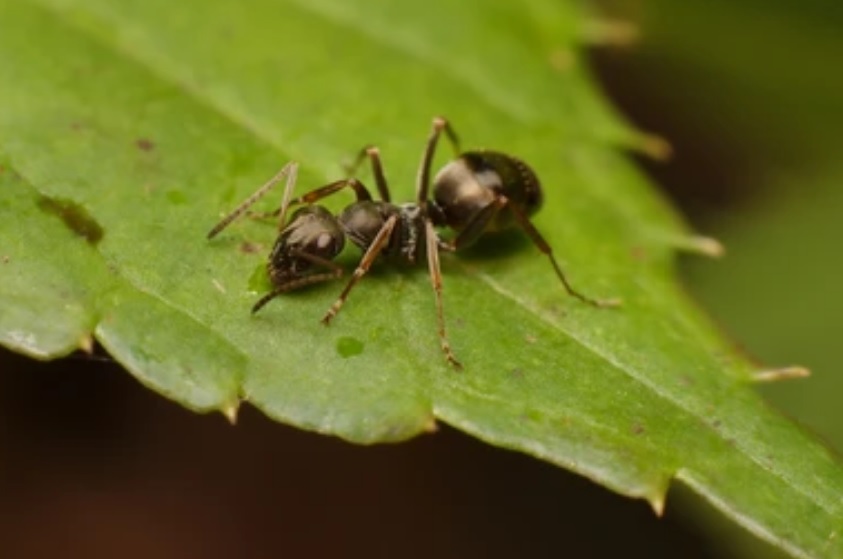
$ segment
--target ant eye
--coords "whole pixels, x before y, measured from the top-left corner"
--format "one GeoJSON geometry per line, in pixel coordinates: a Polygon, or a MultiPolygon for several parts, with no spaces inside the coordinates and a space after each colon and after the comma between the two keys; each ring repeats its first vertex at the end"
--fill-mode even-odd
{"type": "Polygon", "coordinates": [[[317,248],[324,249],[331,245],[332,241],[331,235],[327,233],[322,233],[324,234],[319,235],[316,242],[317,248]]]}

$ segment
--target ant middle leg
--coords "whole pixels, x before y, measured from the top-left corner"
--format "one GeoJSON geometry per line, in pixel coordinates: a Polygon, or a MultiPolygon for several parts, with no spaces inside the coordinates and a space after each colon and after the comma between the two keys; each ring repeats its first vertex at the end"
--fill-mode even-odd
{"type": "Polygon", "coordinates": [[[354,178],[350,178],[332,182],[324,186],[315,189],[303,195],[291,200],[285,197],[281,207],[269,215],[277,215],[279,219],[279,229],[283,229],[286,221],[286,213],[289,207],[302,204],[312,204],[321,199],[331,195],[347,187],[352,189],[355,193],[357,202],[371,200],[371,196],[367,188],[361,182],[354,178]]]}
{"type": "Polygon", "coordinates": [[[440,346],[448,362],[457,369],[461,369],[462,365],[456,358],[451,348],[447,337],[444,316],[442,296],[442,282],[439,255],[439,240],[431,220],[425,218],[426,249],[428,258],[428,268],[431,281],[435,296],[437,313],[438,329],[438,333],[440,341],[440,346]]]}
{"type": "Polygon", "coordinates": [[[442,117],[438,116],[433,118],[433,125],[424,150],[417,179],[417,204],[422,207],[426,208],[430,185],[430,172],[438,140],[443,131],[452,145],[456,155],[461,154],[459,140],[456,134],[448,121],[442,117]]]}
{"type": "Polygon", "coordinates": [[[336,316],[345,302],[351,290],[367,272],[376,258],[387,244],[400,216],[393,214],[386,220],[361,259],[352,276],[338,298],[329,309],[322,319],[323,324],[328,325],[332,319],[336,316]]]}
{"type": "Polygon", "coordinates": [[[372,198],[367,188],[360,181],[355,178],[348,178],[336,181],[315,189],[290,201],[290,205],[307,204],[312,204],[321,199],[331,195],[347,187],[352,189],[355,193],[357,201],[370,201],[372,198]]]}

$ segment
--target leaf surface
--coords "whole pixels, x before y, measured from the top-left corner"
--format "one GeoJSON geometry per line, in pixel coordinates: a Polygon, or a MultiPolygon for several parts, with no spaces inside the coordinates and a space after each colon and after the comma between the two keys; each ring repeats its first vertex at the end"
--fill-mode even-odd
{"type": "MultiPolygon", "coordinates": [[[[361,443],[398,441],[432,429],[439,419],[494,444],[525,451],[588,476],[622,494],[645,498],[661,510],[669,481],[676,476],[755,532],[799,556],[841,556],[843,472],[825,449],[764,405],[749,385],[752,368],[733,353],[675,283],[672,259],[677,248],[694,246],[694,238],[617,148],[642,145],[642,135],[627,128],[598,95],[576,51],[585,28],[584,15],[565,4],[537,0],[520,5],[503,2],[423,3],[255,0],[247,4],[146,1],[0,0],[5,17],[0,22],[0,211],[0,338],[6,346],[43,358],[61,355],[96,339],[144,383],[190,408],[235,414],[241,397],[279,421],[361,443]],[[493,147],[529,160],[545,184],[546,204],[535,219],[578,288],[596,297],[621,296],[624,308],[598,311],[566,296],[545,258],[521,235],[497,236],[463,255],[443,255],[446,318],[453,347],[466,368],[462,373],[449,368],[439,352],[432,290],[425,271],[378,267],[358,286],[330,329],[318,322],[341,288],[333,283],[277,299],[254,317],[248,311],[258,294],[249,283],[273,242],[273,228],[255,221],[236,225],[209,244],[203,239],[208,228],[289,160],[300,161],[299,192],[342,176],[341,164],[363,144],[378,143],[396,200],[412,200],[416,168],[433,114],[448,115],[467,147],[493,147]]],[[[349,249],[340,260],[349,269],[360,256],[349,249]]]]}

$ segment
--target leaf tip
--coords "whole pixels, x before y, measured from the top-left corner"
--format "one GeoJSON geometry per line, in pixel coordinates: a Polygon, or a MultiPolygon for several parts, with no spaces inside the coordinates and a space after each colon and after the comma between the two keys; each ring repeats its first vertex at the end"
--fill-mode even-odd
{"type": "Polygon", "coordinates": [[[811,373],[809,369],[799,366],[792,366],[782,368],[757,371],[751,374],[751,379],[755,382],[774,382],[782,380],[786,380],[809,377],[811,373]]]}
{"type": "Polygon", "coordinates": [[[698,254],[712,258],[720,258],[725,254],[726,250],[723,244],[719,241],[711,237],[700,235],[689,235],[674,240],[672,243],[677,249],[698,254]]]}
{"type": "Polygon", "coordinates": [[[661,518],[664,514],[667,496],[670,484],[672,478],[668,476],[664,476],[657,481],[654,485],[650,486],[641,496],[648,502],[654,513],[657,517],[661,518]]]}
{"type": "Polygon", "coordinates": [[[93,354],[94,348],[94,339],[90,333],[86,333],[79,339],[78,344],[79,349],[88,354],[93,354]]]}
{"type": "Polygon", "coordinates": [[[693,236],[689,239],[690,245],[693,249],[701,254],[714,258],[721,258],[725,253],[725,247],[718,240],[711,237],[703,236],[693,236]]]}
{"type": "Polygon", "coordinates": [[[643,132],[636,132],[629,142],[628,148],[634,151],[657,162],[668,162],[673,156],[674,150],[672,144],[665,138],[655,133],[643,132]]]}
{"type": "Polygon", "coordinates": [[[225,404],[220,410],[229,422],[232,425],[236,425],[239,409],[239,401],[233,401],[225,404]]]}
{"type": "Polygon", "coordinates": [[[662,493],[661,495],[655,496],[651,496],[647,497],[647,500],[654,512],[657,517],[661,518],[664,514],[666,498],[666,494],[662,493]]]}

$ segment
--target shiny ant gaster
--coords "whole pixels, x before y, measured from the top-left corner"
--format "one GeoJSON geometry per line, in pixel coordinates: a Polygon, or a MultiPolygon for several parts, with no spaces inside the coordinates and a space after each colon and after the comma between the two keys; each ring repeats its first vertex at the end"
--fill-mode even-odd
{"type": "Polygon", "coordinates": [[[417,179],[415,202],[397,205],[392,203],[377,147],[362,149],[348,175],[353,174],[365,158],[369,158],[381,201],[374,201],[366,187],[354,177],[333,182],[290,200],[299,166],[292,161],[214,227],[206,236],[211,239],[244,213],[282,179],[287,178],[281,207],[265,215],[278,216],[280,233],[269,256],[268,272],[274,288],[252,307],[253,313],[280,294],[313,284],[342,277],[343,269],[332,260],[342,251],[347,238],[365,252],[350,280],[321,321],[327,325],[339,311],[353,288],[380,254],[411,266],[426,256],[437,307],[438,331],[442,351],[453,366],[460,368],[447,340],[443,312],[439,251],[457,251],[473,243],[484,233],[519,225],[541,252],[548,257],[558,277],[569,294],[596,307],[616,306],[619,301],[590,299],[571,286],[555,258],[549,245],[528,219],[542,204],[542,193],[539,181],[532,169],[519,159],[499,152],[484,150],[461,152],[456,134],[445,119],[436,117],[425,148],[417,179]],[[433,200],[428,200],[431,166],[438,139],[444,130],[458,157],[446,165],[433,179],[433,200]],[[348,187],[354,191],[357,200],[335,215],[315,202],[348,187]],[[449,242],[440,238],[434,227],[449,227],[457,233],[449,242]],[[303,204],[286,220],[288,207],[303,204]]]}

